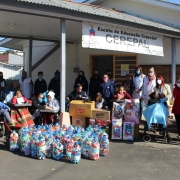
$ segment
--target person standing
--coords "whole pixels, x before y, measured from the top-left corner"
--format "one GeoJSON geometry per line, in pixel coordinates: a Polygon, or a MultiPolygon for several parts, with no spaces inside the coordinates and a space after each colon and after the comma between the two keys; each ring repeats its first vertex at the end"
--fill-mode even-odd
{"type": "Polygon", "coordinates": [[[159,76],[156,77],[156,85],[153,90],[154,92],[158,92],[161,96],[163,99],[163,97],[166,98],[167,105],[171,104],[169,102],[169,101],[172,97],[172,94],[170,86],[167,84],[165,84],[164,79],[163,77],[159,75],[159,76]]]}
{"type": "Polygon", "coordinates": [[[140,99],[142,96],[142,91],[145,75],[143,73],[142,68],[139,66],[138,65],[135,69],[135,74],[132,78],[132,82],[133,96],[134,99],[140,99]]]}
{"type": "Polygon", "coordinates": [[[114,93],[116,90],[116,82],[115,78],[114,78],[112,73],[110,69],[106,69],[105,74],[107,74],[110,82],[112,83],[114,89],[114,93]]]}
{"type": "Polygon", "coordinates": [[[96,95],[99,91],[99,87],[102,81],[100,77],[99,71],[97,70],[96,69],[93,73],[93,75],[90,79],[89,90],[89,95],[91,99],[91,100],[95,100],[96,99],[96,95]]]}
{"type": "Polygon", "coordinates": [[[145,77],[144,80],[142,92],[143,93],[142,97],[144,101],[145,105],[146,105],[148,104],[149,94],[153,92],[153,90],[156,85],[156,77],[155,72],[153,67],[152,67],[149,69],[148,76],[145,77]]]}
{"type": "Polygon", "coordinates": [[[38,78],[35,82],[34,87],[34,95],[37,96],[41,93],[43,93],[47,91],[47,84],[45,80],[43,78],[43,72],[41,71],[39,72],[38,73],[38,78]]]}
{"type": "Polygon", "coordinates": [[[176,81],[176,85],[175,83],[173,91],[174,102],[172,110],[172,113],[174,113],[176,121],[178,133],[178,137],[177,135],[178,140],[180,140],[180,77],[177,77],[176,81]]]}
{"type": "Polygon", "coordinates": [[[59,70],[57,70],[54,75],[54,78],[52,78],[49,84],[48,89],[49,91],[53,90],[55,94],[55,98],[59,101],[60,101],[60,74],[59,70]]]}
{"type": "Polygon", "coordinates": [[[102,96],[105,100],[106,101],[106,105],[110,108],[112,107],[110,107],[111,105],[111,100],[112,100],[114,95],[114,91],[113,84],[112,84],[110,80],[109,82],[108,76],[107,74],[104,74],[103,79],[104,82],[100,84],[100,88],[99,91],[102,95],[102,96]]]}
{"type": "Polygon", "coordinates": [[[32,79],[31,78],[27,76],[27,72],[25,71],[22,72],[22,77],[23,78],[19,79],[20,88],[22,92],[23,95],[28,99],[30,99],[32,95],[33,83],[32,79]]]}
{"type": "Polygon", "coordinates": [[[75,81],[74,85],[74,89],[76,89],[76,85],[79,84],[81,84],[83,88],[82,90],[86,92],[88,91],[88,82],[85,76],[85,75],[84,71],[79,71],[78,76],[75,81]]]}
{"type": "Polygon", "coordinates": [[[7,86],[5,79],[3,78],[3,74],[4,73],[0,72],[0,101],[3,101],[5,97],[3,96],[5,96],[4,93],[7,86]]]}

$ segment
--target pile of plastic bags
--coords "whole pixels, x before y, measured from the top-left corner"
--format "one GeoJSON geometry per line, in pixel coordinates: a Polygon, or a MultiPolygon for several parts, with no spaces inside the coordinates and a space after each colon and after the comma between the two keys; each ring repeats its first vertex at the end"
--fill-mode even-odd
{"type": "Polygon", "coordinates": [[[20,129],[18,133],[13,131],[10,136],[10,151],[14,152],[20,149],[26,156],[31,156],[38,159],[52,158],[58,160],[62,160],[60,159],[66,158],[75,164],[79,163],[81,159],[81,155],[90,159],[95,160],[99,159],[99,155],[102,156],[107,156],[109,151],[109,142],[107,133],[103,132],[101,128],[97,125],[93,126],[89,126],[85,131],[82,127],[70,125],[68,129],[64,124],[61,128],[58,122],[55,126],[51,125],[47,126],[41,126],[30,128],[24,127],[20,129]]]}

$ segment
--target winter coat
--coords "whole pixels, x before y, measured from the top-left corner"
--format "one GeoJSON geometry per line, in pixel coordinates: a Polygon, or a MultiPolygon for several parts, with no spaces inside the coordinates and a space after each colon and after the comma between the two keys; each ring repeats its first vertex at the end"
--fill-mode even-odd
{"type": "Polygon", "coordinates": [[[0,109],[10,109],[10,107],[5,104],[1,102],[0,103],[0,109]]]}
{"type": "Polygon", "coordinates": [[[52,78],[49,84],[48,90],[51,91],[49,90],[53,90],[55,94],[55,99],[56,97],[59,101],[60,97],[60,78],[54,78],[56,77],[52,78]]]}
{"type": "Polygon", "coordinates": [[[34,87],[34,92],[35,96],[38,96],[39,93],[43,93],[47,91],[47,84],[45,80],[44,79],[40,80],[38,78],[35,82],[34,87]]]}
{"type": "Polygon", "coordinates": [[[100,78],[91,77],[90,79],[89,90],[89,96],[93,97],[94,98],[99,91],[99,88],[102,81],[100,78]]]}
{"type": "Polygon", "coordinates": [[[31,114],[34,114],[37,109],[41,109],[44,110],[45,108],[44,104],[45,105],[44,101],[43,103],[39,103],[37,98],[33,98],[32,101],[32,106],[30,108],[31,114]]]}
{"type": "Polygon", "coordinates": [[[68,96],[70,101],[75,100],[81,100],[85,98],[86,99],[88,99],[88,97],[86,93],[87,92],[81,91],[83,92],[77,92],[75,89],[74,92],[73,90],[69,96],[68,96]],[[80,94],[81,97],[79,97],[80,94]]]}
{"type": "MultiPolygon", "coordinates": [[[[17,97],[15,95],[12,99],[12,104],[18,104],[17,99],[17,97]]],[[[23,99],[25,103],[27,102],[32,103],[32,101],[27,99],[25,96],[22,96],[23,99]]]]}
{"type": "Polygon", "coordinates": [[[114,93],[114,89],[112,84],[111,81],[107,81],[109,82],[104,82],[100,84],[100,88],[99,91],[102,95],[102,96],[105,100],[108,99],[109,99],[109,100],[113,98],[114,93]]]}
{"type": "Polygon", "coordinates": [[[180,116],[180,89],[179,86],[178,88],[176,84],[173,90],[173,97],[175,98],[174,101],[173,108],[172,109],[172,113],[177,114],[179,114],[180,116]]]}

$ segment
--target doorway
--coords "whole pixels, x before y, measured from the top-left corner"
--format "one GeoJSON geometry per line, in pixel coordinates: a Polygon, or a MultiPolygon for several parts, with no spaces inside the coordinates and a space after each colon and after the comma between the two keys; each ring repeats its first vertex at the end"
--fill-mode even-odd
{"type": "Polygon", "coordinates": [[[130,74],[132,76],[134,75],[134,71],[138,63],[138,58],[137,54],[122,54],[118,55],[91,55],[90,58],[90,78],[92,75],[94,70],[99,70],[101,77],[102,77],[106,70],[106,69],[110,69],[116,81],[116,85],[118,86],[122,85],[122,83],[125,79],[126,74],[130,74]]]}
{"type": "Polygon", "coordinates": [[[112,72],[113,74],[113,55],[93,55],[91,56],[90,57],[90,78],[92,75],[94,70],[98,70],[100,74],[100,75],[102,78],[104,74],[107,69],[110,69],[112,72]]]}

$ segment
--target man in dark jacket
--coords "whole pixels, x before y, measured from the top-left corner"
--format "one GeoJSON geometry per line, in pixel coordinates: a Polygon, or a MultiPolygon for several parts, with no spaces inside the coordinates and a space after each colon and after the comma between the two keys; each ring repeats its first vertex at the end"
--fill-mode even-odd
{"type": "Polygon", "coordinates": [[[3,78],[3,74],[4,73],[0,72],[0,101],[3,101],[5,97],[4,98],[4,93],[5,89],[7,86],[5,79],[3,78]]]}
{"type": "Polygon", "coordinates": [[[41,71],[39,72],[38,73],[38,78],[35,82],[34,89],[34,95],[37,96],[40,94],[38,93],[43,93],[47,91],[47,84],[45,80],[43,78],[43,72],[41,71]]]}
{"type": "Polygon", "coordinates": [[[89,91],[89,95],[91,99],[91,100],[95,100],[96,99],[96,95],[99,91],[100,84],[102,83],[102,79],[100,77],[99,72],[100,71],[96,70],[93,72],[93,76],[90,78],[89,91]]]}
{"type": "Polygon", "coordinates": [[[50,83],[49,84],[48,90],[51,91],[49,90],[53,90],[55,94],[55,98],[59,101],[60,101],[60,72],[57,70],[54,75],[55,75],[55,77],[51,79],[50,83]]]}
{"type": "Polygon", "coordinates": [[[111,108],[110,105],[111,107],[111,100],[113,99],[114,91],[113,84],[109,81],[108,76],[106,73],[103,77],[103,80],[104,82],[100,84],[100,88],[99,91],[102,95],[102,96],[105,100],[108,107],[111,108]]]}
{"type": "Polygon", "coordinates": [[[86,92],[82,91],[82,85],[81,84],[77,84],[76,87],[77,88],[73,91],[71,93],[66,99],[69,101],[76,100],[88,100],[88,96],[87,96],[86,92]]]}

